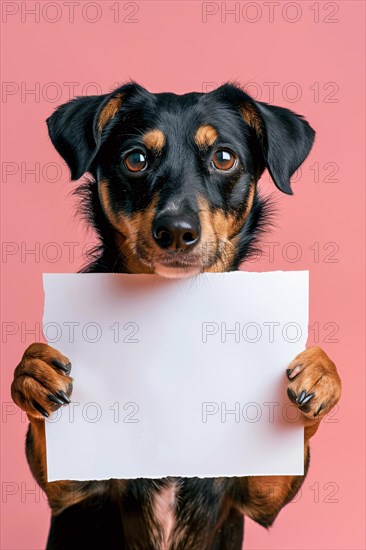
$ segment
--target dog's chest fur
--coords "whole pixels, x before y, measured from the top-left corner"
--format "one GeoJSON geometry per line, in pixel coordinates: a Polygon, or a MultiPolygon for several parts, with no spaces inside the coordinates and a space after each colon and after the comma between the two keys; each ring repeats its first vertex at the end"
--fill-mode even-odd
{"type": "Polygon", "coordinates": [[[175,525],[176,516],[175,512],[177,504],[177,493],[179,489],[177,481],[174,480],[169,482],[166,486],[156,493],[153,498],[153,514],[157,523],[159,524],[161,533],[162,544],[163,548],[168,548],[172,537],[174,525],[175,525]]]}
{"type": "Polygon", "coordinates": [[[177,550],[181,548],[200,549],[211,548],[214,535],[224,520],[228,511],[228,505],[227,496],[230,483],[229,479],[217,478],[213,479],[209,478],[166,478],[161,480],[131,480],[125,484],[121,501],[123,526],[125,542],[130,550],[149,548],[156,550],[177,550]]]}

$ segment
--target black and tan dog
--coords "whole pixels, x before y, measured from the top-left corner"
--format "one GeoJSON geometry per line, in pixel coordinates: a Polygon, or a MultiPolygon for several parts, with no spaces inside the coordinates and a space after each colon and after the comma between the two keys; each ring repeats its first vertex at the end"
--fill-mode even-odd
{"type": "MultiPolygon", "coordinates": [[[[170,93],[154,94],[134,83],[130,83],[107,95],[79,98],[60,107],[47,121],[51,140],[70,168],[74,181],[87,172],[93,177],[81,187],[82,209],[96,230],[101,241],[84,272],[154,273],[166,277],[186,277],[200,273],[235,270],[251,253],[256,239],[268,222],[268,203],[258,195],[257,182],[266,167],[280,191],[291,194],[290,178],[307,156],[313,144],[314,132],[303,118],[286,109],[254,101],[237,86],[227,84],[209,93],[189,93],[181,96],[170,93]]],[[[26,449],[32,473],[47,495],[53,514],[47,549],[169,550],[241,549],[243,535],[243,516],[247,515],[263,526],[271,525],[283,506],[293,498],[303,482],[304,476],[197,479],[174,478],[77,482],[71,481],[47,482],[45,455],[44,417],[68,402],[72,391],[71,365],[68,358],[49,346],[40,343],[29,346],[16,370],[12,390],[12,398],[28,415],[30,421],[26,449]]],[[[304,460],[306,473],[309,463],[309,440],[317,430],[320,422],[341,397],[341,383],[335,365],[320,348],[309,348],[296,357],[287,369],[289,398],[302,410],[305,426],[304,460]]]]}

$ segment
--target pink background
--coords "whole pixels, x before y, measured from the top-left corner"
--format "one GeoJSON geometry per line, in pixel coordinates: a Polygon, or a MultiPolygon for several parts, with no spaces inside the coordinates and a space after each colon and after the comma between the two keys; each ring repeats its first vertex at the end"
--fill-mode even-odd
{"type": "MultiPolygon", "coordinates": [[[[75,82],[74,95],[97,93],[92,81],[104,92],[132,77],[152,91],[201,91],[207,82],[219,84],[230,79],[252,84],[247,88],[254,96],[292,109],[305,115],[317,131],[317,142],[296,183],[293,197],[282,196],[264,174],[262,186],[265,193],[273,193],[277,203],[276,228],[267,236],[262,259],[244,267],[251,270],[309,269],[311,274],[311,329],[309,343],[318,342],[336,362],[345,387],[338,410],[324,422],[312,443],[312,464],[298,501],[287,505],[269,532],[247,519],[245,549],[364,549],[364,396],[363,237],[364,175],[362,169],[365,147],[362,130],[364,81],[363,38],[364,2],[275,2],[273,15],[262,2],[237,2],[241,13],[226,16],[219,1],[205,8],[199,1],[175,2],[137,2],[138,12],[133,15],[134,3],[119,2],[119,21],[114,21],[116,2],[78,2],[72,23],[64,3],[37,2],[43,8],[38,21],[21,7],[34,8],[34,2],[3,2],[3,129],[3,167],[1,224],[3,244],[2,336],[3,344],[1,365],[2,417],[1,465],[2,481],[1,549],[43,549],[49,522],[48,507],[30,475],[24,454],[25,418],[12,407],[9,389],[14,370],[26,346],[37,338],[23,333],[41,321],[42,306],[41,272],[74,272],[82,265],[81,248],[94,238],[74,216],[75,199],[69,196],[73,186],[68,180],[68,172],[48,140],[45,120],[57,105],[69,100],[69,82],[75,82]],[[27,171],[37,163],[40,171],[39,181],[27,171]],[[202,21],[202,11],[206,8],[217,12],[202,21]],[[270,82],[276,82],[273,98],[269,96],[270,82]],[[277,244],[271,257],[269,242],[277,244]],[[36,89],[36,95],[24,94],[25,90],[36,89]],[[36,254],[24,254],[25,249],[36,249],[36,254]]],[[[225,9],[234,8],[234,2],[228,2],[225,9]]]]}

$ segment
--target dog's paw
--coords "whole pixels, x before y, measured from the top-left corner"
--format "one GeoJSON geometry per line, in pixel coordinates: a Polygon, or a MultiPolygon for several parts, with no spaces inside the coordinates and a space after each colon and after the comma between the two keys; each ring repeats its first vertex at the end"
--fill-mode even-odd
{"type": "Polygon", "coordinates": [[[287,391],[289,398],[307,418],[315,420],[323,418],[334,406],[340,398],[341,394],[341,381],[334,364],[329,358],[324,351],[317,347],[312,347],[299,354],[291,363],[286,372],[290,382],[287,391]]]}
{"type": "Polygon", "coordinates": [[[43,343],[36,343],[29,346],[26,350],[20,363],[15,370],[14,375],[14,379],[11,388],[11,394],[15,403],[28,414],[35,417],[42,418],[47,417],[61,406],[70,403],[70,397],[72,390],[72,379],[69,375],[71,370],[71,364],[68,358],[55,349],[43,343]]]}

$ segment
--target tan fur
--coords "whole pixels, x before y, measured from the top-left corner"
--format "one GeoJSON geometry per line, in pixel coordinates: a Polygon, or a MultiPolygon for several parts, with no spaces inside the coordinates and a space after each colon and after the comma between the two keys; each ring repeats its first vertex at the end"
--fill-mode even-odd
{"type": "Polygon", "coordinates": [[[119,248],[126,259],[126,266],[129,272],[134,273],[150,273],[154,272],[150,268],[140,261],[136,254],[137,243],[143,241],[147,249],[154,249],[155,245],[152,241],[151,228],[155,213],[158,196],[154,197],[150,205],[143,213],[139,212],[129,216],[121,212],[115,213],[111,205],[108,186],[109,184],[107,180],[101,180],[98,184],[99,196],[103,209],[108,219],[116,231],[115,239],[119,248]]]}
{"type": "MultiPolygon", "coordinates": [[[[304,461],[308,452],[309,441],[315,434],[323,417],[339,400],[341,393],[341,382],[335,366],[323,350],[318,347],[311,347],[296,356],[289,366],[290,370],[300,367],[294,379],[288,385],[297,395],[304,389],[315,393],[313,399],[309,402],[310,408],[309,412],[302,411],[304,427],[304,461]],[[315,418],[314,415],[320,404],[324,404],[324,408],[315,418]]],[[[256,476],[247,478],[247,488],[249,495],[248,504],[242,508],[242,512],[256,520],[272,522],[288,499],[294,488],[304,476],[256,476]]]]}
{"type": "MultiPolygon", "coordinates": [[[[247,494],[246,503],[240,509],[241,512],[256,521],[268,522],[270,525],[287,501],[289,496],[294,492],[294,487],[299,484],[304,476],[291,476],[278,475],[274,476],[251,476],[246,479],[246,490],[247,494]]],[[[305,438],[304,445],[304,463],[308,452],[308,442],[305,438]]]]}
{"type": "MultiPolygon", "coordinates": [[[[14,401],[26,412],[31,423],[31,434],[32,444],[27,450],[30,467],[35,478],[47,495],[53,515],[59,514],[66,508],[90,497],[107,492],[119,499],[123,493],[125,484],[124,480],[111,480],[103,482],[85,482],[69,481],[47,482],[44,419],[31,404],[34,398],[51,414],[53,405],[48,402],[46,393],[62,389],[69,394],[70,377],[57,371],[49,362],[55,358],[67,365],[69,359],[47,344],[37,343],[28,347],[20,363],[16,369],[11,390],[14,401]]],[[[314,410],[320,402],[325,404],[324,411],[316,418],[308,413],[304,413],[304,458],[307,453],[309,439],[315,434],[324,415],[338,401],[341,391],[341,383],[334,364],[320,348],[312,347],[299,354],[290,365],[291,370],[300,364],[301,370],[289,385],[298,393],[304,388],[316,391],[314,410]],[[320,384],[324,378],[326,383],[320,384]]],[[[271,523],[288,499],[289,495],[296,493],[296,488],[303,476],[254,476],[238,481],[246,484],[247,495],[246,504],[242,506],[234,505],[243,513],[258,521],[271,523]]],[[[161,494],[156,503],[159,521],[163,530],[165,540],[169,540],[173,524],[173,515],[169,516],[169,522],[163,511],[165,506],[171,507],[172,493],[170,489],[168,501],[161,494]]],[[[132,221],[141,227],[142,220],[138,218],[132,221]]]]}
{"type": "Polygon", "coordinates": [[[32,399],[36,400],[49,414],[54,410],[53,405],[48,398],[48,394],[62,391],[69,396],[72,385],[72,378],[64,374],[55,368],[50,364],[51,359],[58,359],[66,365],[69,362],[67,358],[55,349],[42,343],[35,343],[28,347],[14,373],[14,380],[11,389],[12,398],[26,413],[37,418],[43,419],[43,415],[36,410],[32,403],[32,399]]]}
{"type": "Polygon", "coordinates": [[[203,125],[197,129],[194,139],[195,142],[198,147],[202,147],[212,146],[216,140],[218,136],[216,129],[209,125],[203,125]]]}
{"type": "Polygon", "coordinates": [[[115,213],[112,208],[109,193],[109,182],[106,180],[100,180],[98,183],[98,188],[99,198],[103,209],[106,216],[114,228],[122,232],[125,232],[125,228],[123,226],[123,221],[120,216],[115,213]]]}
{"type": "Polygon", "coordinates": [[[211,211],[209,204],[202,196],[199,201],[200,211],[200,220],[202,231],[201,240],[206,243],[206,246],[213,251],[220,250],[220,259],[204,270],[210,272],[219,272],[228,271],[234,259],[237,240],[236,235],[245,222],[253,205],[255,194],[255,183],[252,181],[244,210],[240,215],[230,213],[226,213],[221,210],[211,211]]]}
{"type": "Polygon", "coordinates": [[[245,103],[240,109],[241,114],[246,123],[254,129],[259,137],[263,137],[264,130],[263,127],[262,122],[258,113],[253,105],[249,103],[245,103]]]}
{"type": "MultiPolygon", "coordinates": [[[[253,205],[255,194],[256,184],[252,180],[244,209],[239,215],[232,213],[227,214],[221,210],[211,211],[210,207],[205,198],[199,197],[199,214],[201,229],[201,236],[199,244],[195,248],[195,253],[198,260],[202,263],[203,271],[212,272],[220,272],[229,270],[235,255],[236,235],[244,223],[253,205]],[[221,251],[219,259],[213,263],[217,251],[221,251]]],[[[138,256],[142,256],[151,261],[159,255],[161,251],[153,239],[151,231],[153,220],[155,215],[158,196],[153,198],[148,208],[143,212],[138,212],[129,216],[123,213],[115,213],[111,205],[107,180],[101,180],[98,184],[99,195],[102,206],[107,217],[112,225],[116,230],[116,240],[119,247],[126,259],[126,266],[131,273],[154,273],[150,267],[139,260],[138,256]]]]}
{"type": "MultiPolygon", "coordinates": [[[[111,480],[92,482],[65,481],[47,482],[47,476],[44,417],[34,406],[33,399],[49,414],[59,407],[47,398],[50,393],[62,391],[67,395],[71,394],[72,378],[54,367],[50,361],[57,359],[66,364],[69,359],[47,344],[32,344],[25,352],[19,365],[15,370],[11,392],[13,399],[27,414],[31,424],[27,456],[33,475],[47,495],[53,515],[57,515],[66,508],[90,497],[107,493],[119,503],[124,492],[125,480],[111,480]]],[[[154,273],[152,266],[162,253],[152,236],[152,226],[159,198],[156,194],[145,210],[131,215],[115,211],[111,202],[108,181],[104,179],[98,183],[100,201],[106,216],[114,229],[116,243],[126,261],[125,269],[132,273],[154,273]]],[[[304,458],[307,454],[309,440],[316,432],[323,417],[337,402],[341,393],[341,383],[334,364],[320,348],[309,348],[297,356],[290,366],[295,376],[289,382],[289,387],[297,396],[302,390],[314,391],[315,397],[309,402],[310,410],[303,413],[304,425],[304,458]]],[[[202,262],[202,271],[223,272],[230,270],[235,257],[238,233],[251,211],[255,196],[256,184],[253,180],[240,213],[227,213],[218,209],[213,210],[202,196],[199,201],[201,237],[192,254],[202,262]],[[219,249],[221,258],[215,260],[219,249]]],[[[235,503],[225,497],[219,517],[218,529],[233,506],[256,520],[270,523],[290,497],[295,494],[304,476],[256,476],[238,479],[238,496],[242,485],[245,504],[235,503]]],[[[174,483],[155,495],[153,502],[156,523],[151,529],[156,529],[156,544],[160,544],[160,537],[165,548],[174,543],[175,512],[180,503],[174,483]]],[[[98,117],[97,127],[99,134],[120,110],[123,99],[122,94],[116,94],[103,107],[98,117]]],[[[254,104],[246,103],[240,108],[243,119],[262,139],[265,130],[254,104]]],[[[194,140],[198,147],[206,148],[212,146],[218,138],[218,131],[208,124],[197,129],[194,140]]],[[[142,140],[147,148],[160,153],[166,144],[166,137],[162,131],[156,128],[145,133],[142,140]]],[[[178,543],[184,532],[177,534],[178,543]]]]}
{"type": "Polygon", "coordinates": [[[165,135],[161,130],[157,129],[153,129],[144,134],[143,141],[144,144],[147,148],[159,153],[162,151],[165,145],[166,141],[165,135]]]}
{"type": "Polygon", "coordinates": [[[218,210],[212,213],[211,219],[212,223],[214,229],[217,234],[222,234],[227,235],[227,238],[231,239],[240,229],[243,225],[252,207],[254,199],[255,193],[255,185],[252,181],[251,185],[248,197],[247,196],[246,206],[241,215],[237,215],[232,213],[226,214],[225,212],[218,210]]]}
{"type": "Polygon", "coordinates": [[[314,392],[315,396],[309,401],[310,411],[302,413],[312,422],[320,406],[323,407],[316,417],[318,419],[324,417],[338,401],[341,395],[341,381],[335,365],[321,348],[317,347],[311,347],[295,357],[289,366],[289,369],[297,369],[298,374],[292,379],[290,378],[289,388],[298,396],[303,389],[307,392],[314,392]]]}
{"type": "MultiPolygon", "coordinates": [[[[50,414],[59,407],[49,400],[47,396],[60,390],[64,391],[66,395],[70,395],[72,378],[58,370],[52,365],[51,360],[56,359],[60,361],[65,365],[69,362],[68,358],[52,347],[42,343],[34,343],[27,348],[20,363],[15,371],[11,391],[14,402],[26,412],[30,423],[30,432],[31,444],[27,446],[27,457],[33,475],[46,494],[53,515],[57,515],[70,506],[82,501],[91,496],[100,494],[111,489],[110,481],[102,482],[89,482],[67,481],[47,482],[47,475],[45,433],[45,425],[43,416],[34,407],[31,401],[35,400],[50,414]]],[[[112,489],[119,493],[123,492],[124,482],[119,480],[112,489]]]]}
{"type": "Polygon", "coordinates": [[[100,112],[98,121],[97,126],[99,133],[101,133],[106,124],[116,115],[120,108],[122,104],[122,100],[123,94],[119,93],[121,94],[116,94],[116,96],[110,99],[100,112]]]}
{"type": "MultiPolygon", "coordinates": [[[[234,258],[235,252],[235,235],[245,221],[252,207],[255,194],[255,184],[252,182],[246,205],[241,215],[227,214],[218,210],[212,213],[209,206],[204,198],[199,199],[200,212],[201,238],[195,252],[203,265],[203,270],[209,272],[220,272],[228,270],[234,258]],[[213,264],[212,260],[215,256],[219,248],[221,258],[213,264]]],[[[129,216],[122,213],[116,214],[111,207],[108,189],[108,180],[103,180],[98,183],[100,200],[107,217],[117,231],[116,240],[121,251],[126,258],[128,270],[133,273],[153,273],[152,269],[139,260],[138,256],[143,256],[152,260],[160,253],[160,249],[153,240],[151,230],[158,198],[154,197],[149,206],[144,212],[138,212],[129,216]]]]}

